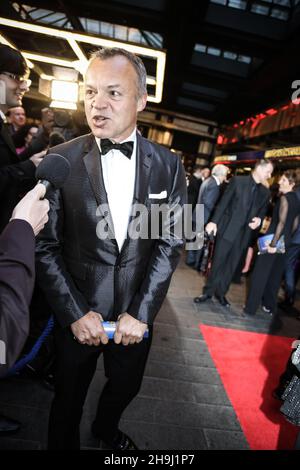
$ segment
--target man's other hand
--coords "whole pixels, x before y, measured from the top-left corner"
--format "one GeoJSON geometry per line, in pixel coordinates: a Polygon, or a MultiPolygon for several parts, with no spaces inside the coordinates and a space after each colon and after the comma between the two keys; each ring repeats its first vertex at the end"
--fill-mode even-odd
{"type": "Polygon", "coordinates": [[[213,223],[214,222],[210,222],[206,225],[205,230],[208,234],[209,236],[212,232],[214,236],[216,236],[217,230],[217,224],[213,223]]]}
{"type": "Polygon", "coordinates": [[[15,219],[19,219],[27,221],[31,226],[36,236],[43,228],[48,221],[49,201],[46,199],[41,200],[42,197],[44,197],[46,189],[43,184],[37,184],[34,189],[28,192],[25,197],[21,200],[15,208],[12,215],[11,220],[15,219]]]}
{"type": "Polygon", "coordinates": [[[97,346],[101,343],[106,345],[108,342],[108,337],[105,332],[101,322],[103,321],[102,315],[94,311],[90,311],[81,318],[75,322],[71,324],[71,330],[73,334],[79,343],[84,344],[97,346]]]}
{"type": "Polygon", "coordinates": [[[255,230],[260,226],[261,222],[261,218],[257,217],[254,217],[250,223],[248,224],[251,229],[254,230],[255,230]]]}
{"type": "Polygon", "coordinates": [[[140,343],[143,339],[144,334],[147,329],[147,324],[141,322],[133,317],[127,313],[122,313],[124,314],[119,315],[117,324],[116,325],[116,330],[114,336],[114,341],[117,345],[121,343],[126,346],[130,344],[140,343]]]}

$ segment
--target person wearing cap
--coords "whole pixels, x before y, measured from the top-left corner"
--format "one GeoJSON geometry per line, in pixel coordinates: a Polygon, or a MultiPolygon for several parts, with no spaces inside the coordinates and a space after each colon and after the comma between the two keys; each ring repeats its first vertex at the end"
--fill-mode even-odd
{"type": "Polygon", "coordinates": [[[26,192],[32,189],[35,184],[35,172],[36,168],[41,161],[45,153],[40,153],[47,145],[47,132],[43,132],[39,138],[35,139],[23,152],[18,155],[6,122],[6,114],[9,108],[16,107],[21,107],[24,94],[28,91],[31,82],[28,78],[29,72],[25,59],[19,51],[1,43],[0,46],[0,233],[6,225],[11,215],[13,209],[18,202],[26,192]]]}

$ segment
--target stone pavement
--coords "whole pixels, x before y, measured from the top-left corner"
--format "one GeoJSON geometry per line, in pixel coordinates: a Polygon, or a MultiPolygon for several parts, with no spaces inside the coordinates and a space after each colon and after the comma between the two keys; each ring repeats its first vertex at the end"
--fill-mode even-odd
{"type": "MultiPolygon", "coordinates": [[[[140,449],[155,450],[249,449],[246,440],[199,329],[199,323],[290,336],[300,335],[300,322],[293,317],[282,313],[275,319],[261,312],[253,319],[245,319],[241,315],[245,294],[245,281],[240,285],[232,285],[228,297],[232,304],[231,309],[226,309],[211,301],[200,307],[193,304],[193,298],[200,293],[204,278],[181,262],[173,277],[167,298],[155,322],[153,343],[149,358],[141,391],[124,413],[120,427],[132,437],[140,449]]],[[[38,382],[28,379],[19,377],[0,382],[0,411],[23,422],[22,429],[12,437],[0,437],[0,449],[44,449],[46,445],[48,412],[53,394],[38,382]]],[[[82,448],[89,449],[99,448],[99,442],[91,436],[90,427],[95,412],[99,392],[105,382],[102,359],[100,357],[97,370],[90,388],[84,410],[81,428],[82,448]]]]}

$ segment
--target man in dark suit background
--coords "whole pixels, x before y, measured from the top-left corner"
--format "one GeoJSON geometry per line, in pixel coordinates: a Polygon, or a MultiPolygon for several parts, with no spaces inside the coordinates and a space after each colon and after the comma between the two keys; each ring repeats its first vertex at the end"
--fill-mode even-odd
{"type": "Polygon", "coordinates": [[[210,172],[209,168],[203,168],[199,165],[195,165],[193,173],[190,177],[188,183],[187,196],[188,194],[188,204],[191,204],[193,209],[194,209],[195,205],[196,205],[201,185],[209,176],[210,172]]]}
{"type": "Polygon", "coordinates": [[[229,170],[225,165],[220,164],[213,166],[212,172],[212,176],[206,179],[201,185],[198,197],[197,204],[203,204],[204,208],[204,224],[206,225],[209,221],[220,195],[220,188],[221,184],[225,181],[229,170]]]}
{"type": "Polygon", "coordinates": [[[242,253],[248,245],[252,230],[258,229],[265,215],[269,198],[269,191],[262,183],[272,176],[273,166],[272,162],[267,160],[259,160],[250,176],[236,176],[232,178],[213,215],[211,221],[206,227],[207,232],[217,235],[215,251],[212,263],[212,268],[201,296],[194,298],[194,302],[198,304],[206,301],[215,295],[222,306],[231,306],[225,297],[240,259],[242,253]]]}
{"type": "MultiPolygon", "coordinates": [[[[144,109],[147,101],[145,68],[141,60],[127,51],[115,48],[98,50],[92,57],[85,78],[85,111],[92,134],[80,137],[52,149],[67,158],[71,166],[70,177],[61,191],[49,196],[51,209],[48,224],[40,235],[37,247],[37,269],[39,281],[57,317],[56,343],[57,353],[55,396],[50,413],[49,428],[49,449],[78,449],[80,445],[79,427],[84,402],[100,353],[104,354],[105,373],[108,379],[100,397],[96,416],[92,426],[93,433],[112,448],[118,450],[136,449],[135,443],[118,428],[122,413],[139,391],[151,342],[153,321],[166,295],[172,274],[176,267],[184,243],[182,237],[162,236],[155,238],[129,237],[127,231],[133,205],[143,204],[144,210],[141,226],[146,228],[155,206],[167,203],[174,208],[181,209],[186,200],[185,172],[179,158],[164,148],[145,139],[136,132],[137,113],[144,109]],[[109,341],[102,325],[101,320],[118,321],[113,341],[109,341]],[[142,338],[149,326],[149,339],[142,338]]],[[[171,229],[177,222],[179,216],[176,210],[171,217],[171,229]]]]}
{"type": "MultiPolygon", "coordinates": [[[[214,166],[211,173],[213,175],[204,180],[200,187],[197,204],[203,204],[204,214],[204,226],[207,224],[219,199],[220,195],[220,190],[221,184],[225,182],[229,169],[225,165],[219,164],[214,166]]],[[[199,270],[203,249],[202,247],[200,250],[190,250],[193,256],[194,262],[194,268],[199,270]]],[[[195,210],[193,213],[193,221],[195,227],[196,225],[196,219],[197,213],[195,210]]]]}

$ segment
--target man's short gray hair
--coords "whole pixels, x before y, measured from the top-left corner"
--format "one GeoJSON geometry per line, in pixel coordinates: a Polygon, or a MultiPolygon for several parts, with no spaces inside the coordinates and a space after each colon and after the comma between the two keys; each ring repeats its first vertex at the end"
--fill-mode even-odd
{"type": "Polygon", "coordinates": [[[136,55],[124,49],[115,47],[113,48],[101,48],[91,53],[90,57],[90,61],[96,59],[105,60],[117,56],[122,56],[126,57],[129,62],[130,62],[135,69],[137,76],[138,99],[142,96],[147,93],[146,81],[147,75],[145,67],[143,61],[136,55]]]}
{"type": "Polygon", "coordinates": [[[221,164],[218,164],[214,166],[212,170],[212,175],[217,177],[220,176],[227,176],[227,174],[229,170],[225,165],[221,164]]]}

